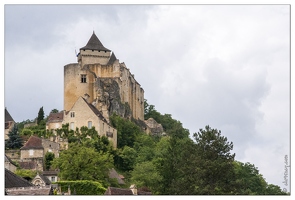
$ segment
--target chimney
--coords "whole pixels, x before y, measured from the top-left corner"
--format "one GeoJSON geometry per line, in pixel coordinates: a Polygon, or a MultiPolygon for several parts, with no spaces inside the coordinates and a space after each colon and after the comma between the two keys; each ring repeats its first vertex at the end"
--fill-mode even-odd
{"type": "Polygon", "coordinates": [[[137,189],[135,184],[133,184],[130,186],[131,192],[132,190],[133,195],[137,195],[137,189]]]}
{"type": "Polygon", "coordinates": [[[89,104],[88,100],[90,96],[86,93],[84,94],[84,98],[89,104]]]}

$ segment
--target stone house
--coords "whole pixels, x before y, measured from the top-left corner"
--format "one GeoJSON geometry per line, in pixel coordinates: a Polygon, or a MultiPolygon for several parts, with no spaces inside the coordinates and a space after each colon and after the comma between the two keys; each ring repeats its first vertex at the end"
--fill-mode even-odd
{"type": "Polygon", "coordinates": [[[5,137],[4,135],[5,140],[9,139],[8,135],[10,130],[11,130],[15,123],[15,122],[8,111],[7,110],[5,107],[5,137]]]}
{"type": "Polygon", "coordinates": [[[79,127],[85,126],[89,128],[95,127],[96,130],[100,136],[106,136],[112,143],[114,148],[118,147],[117,146],[117,130],[111,126],[108,122],[103,116],[101,112],[94,106],[88,102],[85,98],[81,97],[79,97],[71,109],[64,114],[63,123],[64,124],[68,123],[71,130],[76,130],[76,128],[81,128],[79,127]]]}
{"type": "Polygon", "coordinates": [[[59,157],[59,144],[45,139],[42,139],[36,136],[31,136],[28,140],[24,145],[24,146],[20,148],[20,163],[21,165],[25,165],[25,163],[29,164],[34,167],[34,170],[43,171],[44,169],[44,162],[43,164],[44,157],[47,152],[51,152],[54,153],[55,157],[59,157]]]}

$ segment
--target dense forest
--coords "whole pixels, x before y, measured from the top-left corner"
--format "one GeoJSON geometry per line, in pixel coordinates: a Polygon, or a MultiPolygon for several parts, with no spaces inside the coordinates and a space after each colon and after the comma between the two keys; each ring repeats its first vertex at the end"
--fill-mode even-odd
{"type": "MultiPolygon", "coordinates": [[[[254,164],[235,161],[234,144],[221,134],[220,130],[213,128],[208,125],[190,136],[189,130],[185,129],[180,121],[173,119],[170,114],[161,114],[156,110],[154,105],[149,105],[145,100],[145,119],[152,118],[162,125],[166,135],[148,135],[141,129],[138,120],[128,120],[114,114],[110,119],[111,125],[118,130],[118,143],[115,150],[105,136],[100,137],[94,127],[90,129],[83,127],[74,131],[68,129],[68,125],[63,125],[62,129],[57,129],[56,133],[69,141],[69,148],[61,152],[57,159],[48,152],[45,159],[46,169],[59,169],[60,183],[76,182],[77,191],[83,191],[83,185],[88,184],[88,194],[103,194],[108,186],[126,188],[133,184],[140,188],[151,191],[153,195],[287,195],[279,186],[267,183],[262,175],[254,164]],[[110,168],[114,168],[125,177],[125,184],[121,185],[114,179],[109,178],[108,173],[110,168]],[[93,187],[100,188],[98,193],[98,189],[89,190],[89,183],[95,183],[93,187]]],[[[42,108],[38,114],[36,126],[24,128],[24,124],[33,122],[29,120],[18,123],[18,128],[21,136],[37,135],[46,138],[50,137],[53,133],[45,129],[46,119],[42,108]]],[[[59,112],[54,108],[51,112],[59,112]]]]}

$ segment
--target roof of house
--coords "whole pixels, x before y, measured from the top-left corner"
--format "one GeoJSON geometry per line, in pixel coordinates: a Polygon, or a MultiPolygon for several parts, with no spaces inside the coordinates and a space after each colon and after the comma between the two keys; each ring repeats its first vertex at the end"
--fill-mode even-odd
{"type": "Polygon", "coordinates": [[[50,185],[51,183],[51,181],[45,176],[38,173],[34,179],[32,180],[39,178],[46,184],[44,185],[50,185]]]}
{"type": "Polygon", "coordinates": [[[44,149],[42,145],[42,139],[38,137],[34,136],[31,136],[28,140],[23,147],[20,148],[20,150],[36,149],[44,149]]]}
{"type": "Polygon", "coordinates": [[[43,171],[42,174],[44,176],[57,176],[59,172],[60,171],[53,170],[55,171],[51,170],[53,171],[43,171]]]}
{"type": "Polygon", "coordinates": [[[34,185],[25,179],[21,177],[6,169],[5,170],[5,188],[23,187],[29,187],[34,185]]]}
{"type": "Polygon", "coordinates": [[[5,107],[5,122],[14,121],[10,114],[5,107]]]}
{"type": "Polygon", "coordinates": [[[116,178],[118,180],[118,184],[125,184],[125,183],[117,172],[113,167],[109,172],[109,178],[116,178]]]}
{"type": "Polygon", "coordinates": [[[33,186],[31,187],[23,187],[11,188],[5,189],[6,196],[7,195],[31,195],[29,196],[36,195],[51,195],[53,194],[53,190],[52,190],[51,186],[42,186],[44,187],[37,186],[33,186]]]}
{"type": "Polygon", "coordinates": [[[130,189],[122,188],[108,187],[105,193],[103,194],[108,195],[133,195],[133,193],[130,189]]]}
{"type": "Polygon", "coordinates": [[[89,103],[82,97],[81,97],[93,112],[96,116],[97,116],[103,121],[108,124],[107,120],[103,117],[102,113],[93,105],[89,103]]]}
{"type": "Polygon", "coordinates": [[[61,112],[57,113],[50,113],[48,117],[47,123],[58,122],[62,122],[63,120],[64,114],[62,110],[61,112]]]}
{"type": "Polygon", "coordinates": [[[106,51],[110,52],[111,50],[108,49],[103,46],[103,45],[95,34],[94,31],[88,42],[85,47],[80,48],[80,50],[91,50],[106,51]]]}
{"type": "Polygon", "coordinates": [[[8,162],[15,166],[16,166],[14,162],[5,154],[5,162],[8,162]]]}

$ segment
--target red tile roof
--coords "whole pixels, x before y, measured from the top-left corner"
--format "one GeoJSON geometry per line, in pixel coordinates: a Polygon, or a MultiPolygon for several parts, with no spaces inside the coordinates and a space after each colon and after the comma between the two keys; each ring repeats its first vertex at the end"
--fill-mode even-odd
{"type": "Polygon", "coordinates": [[[42,145],[42,139],[38,137],[34,136],[31,136],[27,142],[26,142],[24,146],[19,149],[21,150],[36,149],[44,149],[42,145]]]}

